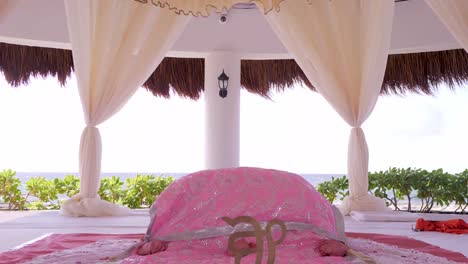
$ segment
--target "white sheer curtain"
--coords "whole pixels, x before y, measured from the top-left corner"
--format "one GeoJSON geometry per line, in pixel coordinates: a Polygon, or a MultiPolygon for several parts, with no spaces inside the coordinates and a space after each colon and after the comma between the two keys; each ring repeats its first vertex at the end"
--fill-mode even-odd
{"type": "Polygon", "coordinates": [[[81,180],[80,193],[68,200],[62,205],[61,212],[67,215],[86,216],[121,215],[130,213],[128,208],[107,202],[100,199],[97,193],[100,184],[101,156],[101,137],[97,126],[119,111],[156,68],[184,28],[190,18],[186,16],[179,16],[167,8],[148,7],[133,1],[111,0],[65,0],[68,26],[78,84],[86,125],[82,133],[79,157],[79,167],[81,180]]]}
{"type": "Polygon", "coordinates": [[[284,1],[281,5],[281,12],[271,12],[266,15],[269,22],[279,37],[308,77],[317,89],[352,128],[348,148],[348,175],[350,196],[345,198],[341,207],[342,213],[347,214],[353,210],[385,210],[386,206],[384,201],[368,194],[368,149],[365,137],[361,126],[371,113],[376,103],[382,84],[389,49],[393,18],[394,0],[352,0],[340,1],[316,0],[314,1],[284,1]]]}
{"type": "Polygon", "coordinates": [[[452,34],[460,43],[464,49],[468,52],[468,0],[426,0],[427,4],[431,7],[434,12],[440,19],[445,25],[452,34]]]}

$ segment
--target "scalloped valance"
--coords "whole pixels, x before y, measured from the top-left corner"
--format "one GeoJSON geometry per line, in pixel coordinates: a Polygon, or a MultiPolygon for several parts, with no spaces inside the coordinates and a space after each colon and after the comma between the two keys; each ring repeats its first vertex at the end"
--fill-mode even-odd
{"type": "MultiPolygon", "coordinates": [[[[184,15],[203,16],[205,17],[210,15],[214,11],[218,13],[231,9],[234,5],[245,3],[252,3],[256,4],[259,9],[264,11],[265,14],[273,10],[279,11],[280,7],[280,3],[288,0],[132,0],[144,4],[152,4],[152,5],[164,8],[168,8],[172,10],[177,14],[184,15]]],[[[296,1],[303,1],[310,2],[310,0],[293,0],[296,1]]]]}

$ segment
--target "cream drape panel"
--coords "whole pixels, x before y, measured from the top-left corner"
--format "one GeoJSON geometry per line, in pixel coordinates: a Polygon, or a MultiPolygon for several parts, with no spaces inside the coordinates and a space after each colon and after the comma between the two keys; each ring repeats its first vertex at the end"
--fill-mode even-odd
{"type": "Polygon", "coordinates": [[[386,206],[384,201],[368,194],[368,149],[365,137],[361,125],[371,113],[376,103],[382,84],[389,49],[393,18],[394,0],[352,0],[340,1],[316,0],[309,3],[305,1],[286,1],[282,3],[280,12],[270,12],[266,16],[270,24],[285,46],[294,57],[311,82],[346,122],[352,127],[348,149],[348,173],[350,196],[345,198],[341,207],[342,213],[347,214],[352,210],[385,210],[386,206]]]}
{"type": "Polygon", "coordinates": [[[440,19],[445,25],[452,34],[459,42],[468,53],[468,0],[426,0],[427,4],[431,7],[434,12],[440,19]]]}
{"type": "MultiPolygon", "coordinates": [[[[228,10],[237,4],[244,3],[256,3],[261,10],[266,13],[272,10],[279,10],[280,3],[287,0],[161,0],[157,1],[147,0],[132,0],[140,3],[162,7],[172,10],[178,14],[185,15],[204,16],[208,16],[214,11],[219,13],[224,10],[228,10]]],[[[311,1],[309,0],[291,0],[294,1],[311,1]]]]}
{"type": "Polygon", "coordinates": [[[80,193],[68,200],[62,205],[61,212],[66,215],[83,216],[121,215],[130,213],[128,208],[109,203],[100,199],[97,193],[100,182],[101,158],[101,137],[97,126],[119,111],[156,68],[184,28],[190,18],[185,16],[178,16],[168,9],[150,8],[133,1],[111,0],[65,0],[68,26],[78,84],[79,92],[84,114],[86,125],[82,133],[79,157],[79,167],[81,180],[80,193]]]}

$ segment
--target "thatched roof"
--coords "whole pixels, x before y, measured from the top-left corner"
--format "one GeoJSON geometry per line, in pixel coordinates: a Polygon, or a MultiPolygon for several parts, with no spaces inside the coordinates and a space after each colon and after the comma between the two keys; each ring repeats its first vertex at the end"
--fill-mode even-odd
{"type": "MultiPolygon", "coordinates": [[[[440,51],[432,52],[401,54],[395,54],[389,55],[386,68],[383,84],[381,90],[381,94],[398,94],[415,93],[432,95],[438,88],[437,85],[446,84],[451,89],[468,82],[468,53],[462,49],[440,51]]],[[[241,64],[241,82],[243,87],[251,92],[259,94],[266,97],[272,89],[283,90],[297,83],[304,85],[315,91],[314,88],[301,69],[294,60],[244,60],[241,64]]]]}
{"type": "MultiPolygon", "coordinates": [[[[437,89],[437,85],[444,83],[453,88],[458,84],[468,83],[468,54],[461,49],[420,53],[389,55],[384,81],[380,94],[404,94],[409,92],[431,94],[437,89]]],[[[73,71],[72,51],[59,49],[32,47],[0,43],[0,68],[9,84],[16,86],[27,84],[32,76],[55,76],[63,86],[73,71]]],[[[204,88],[204,59],[194,58],[172,58],[166,57],[145,83],[143,87],[149,90],[155,95],[169,98],[172,90],[177,95],[193,99],[198,99],[204,88]]],[[[286,59],[284,60],[242,60],[241,65],[241,85],[250,92],[266,97],[274,90],[283,90],[297,84],[301,84],[315,90],[295,61],[286,59]]]]}

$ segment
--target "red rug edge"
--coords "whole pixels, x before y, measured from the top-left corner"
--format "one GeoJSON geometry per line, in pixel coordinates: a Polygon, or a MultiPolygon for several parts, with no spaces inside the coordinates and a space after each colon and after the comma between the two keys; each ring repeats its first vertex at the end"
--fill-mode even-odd
{"type": "MultiPolygon", "coordinates": [[[[138,239],[142,238],[144,234],[107,234],[85,233],[73,233],[71,234],[51,234],[44,238],[25,245],[17,249],[3,252],[0,252],[0,264],[8,264],[24,262],[38,256],[51,253],[55,251],[72,248],[94,242],[100,239],[138,239]]],[[[402,236],[387,235],[370,233],[362,233],[346,232],[347,236],[351,238],[358,238],[369,239],[377,242],[396,246],[407,249],[414,249],[419,251],[446,258],[453,261],[463,263],[468,263],[468,259],[461,253],[450,251],[428,243],[418,240],[402,236]]]]}
{"type": "Polygon", "coordinates": [[[396,246],[407,249],[414,249],[423,252],[431,254],[437,256],[446,258],[452,261],[464,263],[468,263],[468,259],[462,253],[456,252],[441,248],[437,246],[415,239],[403,236],[389,235],[380,234],[372,233],[362,233],[346,232],[347,237],[354,238],[360,238],[369,239],[378,242],[396,246]]]}

